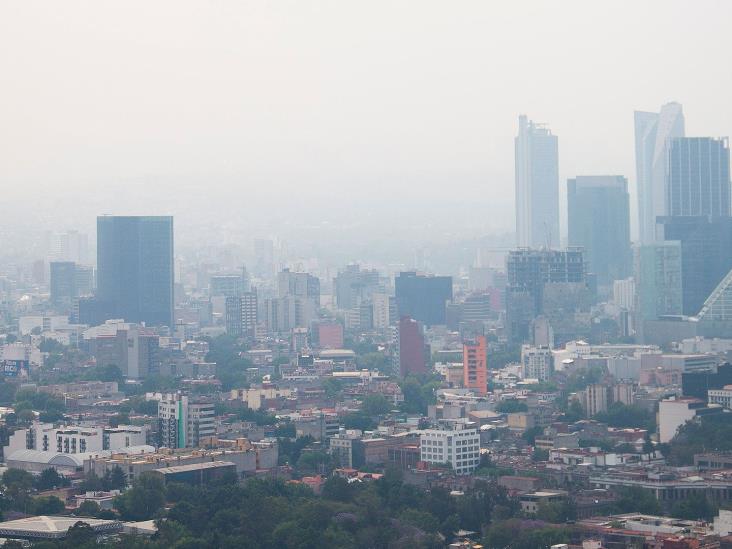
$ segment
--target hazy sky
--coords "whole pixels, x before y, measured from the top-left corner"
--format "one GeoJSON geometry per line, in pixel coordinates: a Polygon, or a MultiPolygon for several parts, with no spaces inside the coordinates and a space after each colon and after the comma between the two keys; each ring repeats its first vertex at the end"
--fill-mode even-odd
{"type": "Polygon", "coordinates": [[[462,224],[460,205],[467,202],[473,223],[487,231],[513,230],[513,141],[520,112],[547,123],[559,137],[561,186],[574,174],[624,174],[634,184],[633,109],[654,110],[671,99],[683,103],[688,134],[727,135],[732,129],[732,31],[732,1],[529,1],[333,0],[250,1],[236,0],[57,1],[5,0],[0,3],[0,213],[17,213],[20,207],[41,200],[54,205],[53,214],[89,222],[98,213],[172,213],[245,211],[270,206],[289,212],[307,205],[306,218],[334,208],[358,214],[352,203],[362,199],[377,209],[380,202],[420,197],[410,214],[418,219],[421,205],[448,200],[444,214],[462,224]]]}

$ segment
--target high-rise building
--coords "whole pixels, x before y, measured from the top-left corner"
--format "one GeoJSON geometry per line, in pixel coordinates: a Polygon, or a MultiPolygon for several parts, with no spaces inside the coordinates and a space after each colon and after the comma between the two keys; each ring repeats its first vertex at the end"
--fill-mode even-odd
{"type": "Polygon", "coordinates": [[[420,432],[420,460],[427,463],[441,465],[449,463],[455,474],[463,475],[472,473],[480,464],[480,435],[475,428],[465,428],[461,423],[455,423],[451,429],[425,429],[420,432]]]}
{"type": "Polygon", "coordinates": [[[76,263],[69,261],[54,261],[50,263],[50,298],[52,303],[57,306],[71,306],[73,302],[78,296],[76,283],[77,275],[76,273],[77,267],[76,263]]]}
{"type": "Polygon", "coordinates": [[[274,244],[272,240],[266,239],[254,239],[254,254],[255,258],[254,265],[254,274],[258,277],[268,280],[273,278],[275,273],[274,244]]]}
{"type": "Polygon", "coordinates": [[[473,390],[479,394],[485,394],[487,391],[488,378],[487,357],[487,349],[485,336],[478,336],[473,340],[464,342],[463,347],[463,387],[473,390]]]}
{"type": "Polygon", "coordinates": [[[215,416],[215,406],[213,402],[202,398],[195,399],[188,396],[177,394],[167,394],[158,402],[159,446],[169,448],[175,448],[200,447],[206,438],[214,437],[216,433],[215,416]]]}
{"type": "Polygon", "coordinates": [[[79,265],[70,261],[54,261],[50,263],[50,300],[56,306],[63,306],[69,308],[74,305],[77,298],[84,296],[89,296],[93,291],[93,270],[91,267],[79,265]]]}
{"type": "Polygon", "coordinates": [[[615,280],[613,284],[613,301],[616,306],[627,311],[633,311],[635,306],[635,279],[630,277],[622,280],[615,280]]]}
{"type": "Polygon", "coordinates": [[[681,265],[682,313],[691,316],[697,314],[710,294],[732,268],[732,217],[692,216],[660,217],[659,230],[666,241],[680,242],[681,265]]]}
{"type": "Polygon", "coordinates": [[[382,331],[388,329],[391,324],[392,326],[392,318],[390,311],[393,307],[394,297],[380,292],[372,294],[371,301],[373,312],[373,326],[375,330],[382,331]]]}
{"type": "MultiPolygon", "coordinates": [[[[583,251],[579,249],[559,250],[531,250],[521,249],[510,251],[507,257],[506,313],[507,317],[506,323],[507,335],[513,341],[529,341],[531,323],[539,314],[544,314],[551,319],[553,305],[548,303],[546,290],[562,288],[577,296],[586,290],[587,284],[583,251]]],[[[564,314],[575,308],[577,304],[567,301],[560,304],[564,314]]]]}
{"type": "Polygon", "coordinates": [[[427,372],[428,353],[426,349],[424,336],[419,322],[409,317],[401,317],[398,326],[397,362],[399,366],[400,375],[404,377],[410,374],[422,374],[427,372]]]}
{"type": "Polygon", "coordinates": [[[99,216],[97,220],[97,250],[98,274],[97,299],[100,308],[111,318],[120,318],[130,322],[144,322],[149,326],[157,325],[174,326],[173,315],[173,218],[169,216],[99,216]]]}
{"type": "Polygon", "coordinates": [[[535,123],[522,114],[519,118],[519,131],[515,141],[515,190],[517,243],[519,247],[549,248],[559,243],[559,192],[558,169],[558,140],[546,126],[535,123]]]}
{"type": "Polygon", "coordinates": [[[670,138],[668,156],[667,191],[668,206],[666,216],[702,216],[729,217],[731,204],[730,185],[730,152],[727,138],[694,137],[670,138]]]}
{"type": "Polygon", "coordinates": [[[49,233],[48,237],[49,239],[48,245],[49,257],[51,261],[69,261],[77,263],[86,263],[88,260],[88,238],[86,234],[73,230],[62,233],[49,233]]]}
{"type": "Polygon", "coordinates": [[[635,312],[640,320],[653,320],[666,315],[680,315],[682,311],[682,290],[681,277],[682,273],[681,246],[679,242],[664,242],[655,244],[641,245],[635,249],[634,262],[635,296],[636,301],[635,312]]]}
{"type": "Polygon", "coordinates": [[[545,381],[550,378],[554,370],[553,355],[551,349],[547,346],[539,346],[523,345],[521,352],[521,360],[523,379],[536,379],[540,381],[545,381]]]}
{"type": "Polygon", "coordinates": [[[149,329],[133,323],[128,323],[111,320],[102,325],[91,328],[85,331],[83,335],[83,345],[86,351],[95,358],[97,364],[103,366],[113,365],[118,367],[123,375],[131,379],[145,378],[159,374],[160,368],[160,359],[159,336],[149,329]]]}
{"type": "Polygon", "coordinates": [[[395,279],[395,290],[397,307],[399,316],[407,316],[427,325],[441,325],[446,323],[446,304],[453,298],[452,277],[448,276],[428,276],[412,272],[401,272],[395,279]]]}
{"type": "Polygon", "coordinates": [[[239,296],[245,292],[245,281],[242,275],[212,275],[210,281],[210,289],[209,293],[210,297],[222,296],[225,297],[235,297],[239,296]]]}
{"type": "Polygon", "coordinates": [[[630,239],[630,227],[629,198],[626,179],[621,176],[580,176],[568,180],[568,242],[570,246],[576,246],[584,249],[588,272],[595,274],[600,285],[609,286],[616,280],[626,278],[631,270],[632,257],[630,239]]]}
{"type": "Polygon", "coordinates": [[[662,106],[659,113],[635,111],[635,147],[639,221],[639,235],[641,244],[649,244],[657,241],[656,228],[656,217],[667,215],[667,172],[669,139],[685,136],[685,123],[681,105],[677,103],[669,103],[662,106]]]}
{"type": "Polygon", "coordinates": [[[336,304],[338,308],[346,310],[355,308],[364,301],[370,299],[372,295],[380,290],[380,278],[377,270],[361,269],[359,265],[348,265],[346,268],[340,271],[333,281],[333,288],[336,304]]]}
{"type": "Polygon", "coordinates": [[[237,296],[226,297],[225,305],[226,317],[226,329],[228,334],[238,337],[254,338],[256,334],[258,304],[256,292],[245,292],[237,296]]]}
{"type": "Polygon", "coordinates": [[[290,296],[311,299],[316,306],[320,306],[320,282],[318,278],[305,272],[293,272],[286,268],[278,274],[278,296],[283,297],[290,296]]]}

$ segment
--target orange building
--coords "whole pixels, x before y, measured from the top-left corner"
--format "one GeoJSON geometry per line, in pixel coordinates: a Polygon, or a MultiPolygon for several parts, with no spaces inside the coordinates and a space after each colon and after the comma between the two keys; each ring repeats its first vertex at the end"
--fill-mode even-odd
{"type": "Polygon", "coordinates": [[[463,349],[463,379],[464,387],[472,389],[480,394],[485,394],[487,391],[488,375],[487,360],[486,337],[482,336],[478,336],[475,340],[464,342],[463,349]]]}

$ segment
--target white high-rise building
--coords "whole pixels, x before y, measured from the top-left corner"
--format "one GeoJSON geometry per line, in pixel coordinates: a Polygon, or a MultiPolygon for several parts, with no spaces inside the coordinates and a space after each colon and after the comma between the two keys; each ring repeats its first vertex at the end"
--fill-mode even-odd
{"type": "Polygon", "coordinates": [[[470,428],[465,428],[460,424],[455,424],[453,429],[427,429],[422,431],[420,437],[420,460],[432,464],[442,464],[449,463],[456,474],[470,474],[477,468],[480,462],[480,435],[476,429],[470,428]]]}
{"type": "Polygon", "coordinates": [[[666,180],[669,139],[685,136],[685,124],[681,104],[672,102],[662,106],[659,113],[635,111],[635,125],[636,172],[637,182],[639,221],[639,239],[642,244],[651,244],[657,240],[656,229],[656,217],[667,215],[667,191],[666,180]]]}
{"type": "Polygon", "coordinates": [[[553,355],[551,349],[547,346],[539,346],[523,345],[521,353],[522,372],[524,379],[536,379],[540,381],[544,381],[549,379],[553,372],[553,355]]]}
{"type": "Polygon", "coordinates": [[[634,278],[630,277],[628,279],[616,280],[613,283],[613,302],[620,308],[629,311],[633,311],[635,303],[635,282],[634,278]]]}
{"type": "Polygon", "coordinates": [[[515,140],[516,229],[518,246],[536,248],[558,246],[560,241],[559,226],[558,140],[546,126],[529,121],[525,115],[520,115],[519,120],[519,132],[515,140]]]}

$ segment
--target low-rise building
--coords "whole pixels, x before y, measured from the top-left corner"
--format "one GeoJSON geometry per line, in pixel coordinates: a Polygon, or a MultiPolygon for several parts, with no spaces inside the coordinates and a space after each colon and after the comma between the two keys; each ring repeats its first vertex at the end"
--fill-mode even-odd
{"type": "Polygon", "coordinates": [[[533,515],[538,512],[540,505],[545,504],[561,502],[567,499],[567,492],[556,490],[546,490],[542,491],[537,491],[524,494],[519,497],[522,512],[528,515],[533,515]]]}

